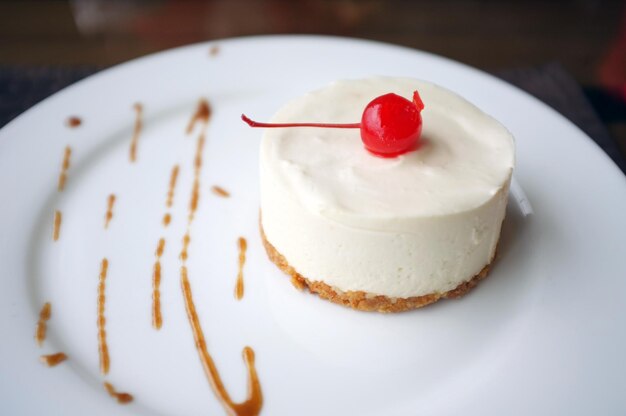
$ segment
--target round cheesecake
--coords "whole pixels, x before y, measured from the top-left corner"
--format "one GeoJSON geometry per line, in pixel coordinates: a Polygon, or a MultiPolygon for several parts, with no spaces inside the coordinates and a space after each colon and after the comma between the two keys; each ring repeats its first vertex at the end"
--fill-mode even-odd
{"type": "Polygon", "coordinates": [[[414,79],[382,78],[340,81],[291,101],[276,113],[271,122],[355,123],[360,121],[364,108],[374,98],[392,92],[410,100],[414,90],[418,91],[424,103],[422,134],[417,149],[393,158],[383,158],[370,154],[363,145],[358,129],[338,129],[302,127],[265,129],[260,154],[261,232],[269,258],[291,276],[293,283],[334,302],[362,310],[393,312],[417,308],[447,297],[460,297],[485,277],[494,258],[506,209],[510,181],[514,164],[514,139],[501,124],[455,93],[434,84],[414,79]]]}

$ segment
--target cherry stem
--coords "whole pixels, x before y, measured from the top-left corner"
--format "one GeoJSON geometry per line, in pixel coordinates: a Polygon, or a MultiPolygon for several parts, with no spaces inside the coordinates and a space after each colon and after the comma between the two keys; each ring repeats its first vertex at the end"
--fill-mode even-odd
{"type": "Polygon", "coordinates": [[[264,123],[255,121],[249,118],[245,114],[241,114],[241,119],[245,122],[251,127],[273,128],[296,127],[312,127],[335,128],[358,128],[362,127],[360,123],[346,123],[342,124],[332,123],[264,123]]]}

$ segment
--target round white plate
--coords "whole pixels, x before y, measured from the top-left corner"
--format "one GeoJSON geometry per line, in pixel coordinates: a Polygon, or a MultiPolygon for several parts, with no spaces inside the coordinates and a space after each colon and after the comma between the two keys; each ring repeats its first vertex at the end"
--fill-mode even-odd
{"type": "Polygon", "coordinates": [[[236,39],[190,46],[142,58],[99,73],[60,92],[20,116],[0,131],[0,336],[0,405],[2,414],[125,415],[187,415],[224,413],[203,373],[185,313],[179,281],[180,251],[192,185],[196,133],[185,136],[185,127],[199,99],[205,97],[215,110],[207,131],[199,208],[191,230],[189,277],[208,344],[230,393],[238,401],[246,396],[246,371],[240,354],[246,344],[254,348],[265,400],[264,415],[387,415],[618,414],[626,408],[626,261],[626,182],[621,172],[589,138],[553,110],[513,87],[477,70],[422,52],[371,42],[338,38],[281,36],[236,39]],[[248,128],[238,119],[242,111],[263,121],[289,99],[338,79],[374,75],[408,76],[430,80],[458,92],[505,124],[517,138],[517,169],[499,256],[491,276],[461,300],[441,302],[422,310],[394,315],[356,312],[297,291],[265,256],[258,233],[257,151],[261,131],[248,128]],[[106,378],[100,375],[96,323],[98,277],[103,256],[109,259],[105,309],[112,370],[106,378]],[[164,322],[160,332],[151,327],[152,268],[157,240],[166,237],[161,290],[164,322]],[[237,266],[237,237],[249,239],[244,298],[238,302],[233,295],[237,266]],[[39,310],[46,300],[53,304],[48,339],[40,349],[32,339],[39,310]],[[181,169],[169,228],[161,226],[170,171],[176,163],[181,169]],[[129,164],[129,149],[135,117],[134,102],[144,105],[144,128],[139,141],[137,163],[129,164]],[[136,397],[132,405],[119,405],[103,391],[104,379],[136,397]],[[66,189],[58,193],[56,186],[66,145],[73,148],[66,189]],[[58,351],[66,352],[70,360],[52,369],[39,363],[39,355],[58,351]],[[107,195],[118,196],[109,229],[103,227],[107,195]],[[53,215],[56,209],[63,212],[60,239],[52,242],[53,215]],[[219,198],[209,191],[216,184],[232,192],[230,199],[219,198]],[[83,118],[83,125],[73,130],[64,123],[72,114],[83,118]],[[219,45],[219,54],[209,54],[212,45],[219,45]]]}

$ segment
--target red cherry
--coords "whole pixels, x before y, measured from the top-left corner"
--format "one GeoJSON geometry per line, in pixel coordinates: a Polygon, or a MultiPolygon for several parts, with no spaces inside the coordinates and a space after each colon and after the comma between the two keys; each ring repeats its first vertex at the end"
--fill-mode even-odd
{"type": "Polygon", "coordinates": [[[422,121],[420,112],[423,108],[423,104],[416,91],[413,102],[395,94],[391,93],[377,97],[368,104],[363,112],[360,131],[362,140],[367,150],[376,155],[386,157],[394,157],[415,149],[417,145],[422,129],[422,121]]]}
{"type": "Polygon", "coordinates": [[[241,119],[252,127],[280,128],[287,127],[353,128],[360,128],[360,134],[366,149],[375,155],[388,158],[395,157],[416,149],[422,131],[422,120],[420,112],[424,109],[424,105],[417,91],[414,91],[413,102],[395,94],[391,93],[380,96],[369,102],[363,113],[360,123],[262,123],[254,121],[242,114],[241,119]]]}

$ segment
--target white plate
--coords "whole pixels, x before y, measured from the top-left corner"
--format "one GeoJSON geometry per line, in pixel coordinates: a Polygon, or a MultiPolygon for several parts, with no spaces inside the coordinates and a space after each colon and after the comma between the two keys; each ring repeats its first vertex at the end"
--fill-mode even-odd
{"type": "Polygon", "coordinates": [[[196,303],[209,348],[234,399],[245,397],[246,381],[241,352],[245,344],[254,347],[265,400],[263,414],[278,415],[357,414],[361,415],[616,414],[626,409],[626,298],[626,180],[606,155],[578,129],[545,105],[503,82],[468,67],[425,53],[367,41],[319,37],[262,37],[219,41],[219,54],[209,55],[210,44],[194,45],[143,58],[106,70],[49,98],[6,126],[0,133],[0,241],[2,269],[0,299],[0,406],[3,414],[109,415],[114,414],[223,414],[204,376],[185,314],[179,282],[180,250],[191,187],[195,135],[185,136],[184,128],[200,97],[207,97],[214,109],[204,153],[200,206],[191,230],[189,270],[196,303]],[[247,128],[238,118],[242,112],[265,120],[288,99],[338,79],[373,75],[410,76],[430,80],[460,93],[506,125],[517,138],[517,182],[527,195],[514,191],[505,225],[499,259],[490,277],[466,297],[408,313],[389,315],[356,312],[296,291],[264,254],[258,232],[257,148],[261,131],[247,128]],[[109,258],[106,313],[112,371],[106,379],[135,396],[135,402],[123,407],[106,395],[99,372],[96,321],[96,300],[100,260],[109,258]],[[151,276],[156,244],[162,234],[167,241],[163,262],[162,294],[164,322],[161,332],[151,328],[151,276]],[[241,235],[249,239],[248,261],[245,267],[246,295],[239,303],[233,296],[237,263],[236,238],[241,235]],[[134,125],[133,102],[143,102],[145,119],[136,164],[129,164],[129,145],[134,125]],[[170,228],[161,227],[170,170],[177,162],[181,167],[170,228]],[[53,304],[47,342],[39,349],[32,338],[39,310],[47,299],[53,304]],[[55,190],[65,145],[73,149],[65,192],[55,190]],[[39,363],[38,355],[63,350],[71,359],[51,370],[39,363]],[[109,230],[102,228],[109,193],[118,195],[109,230]],[[52,242],[52,218],[56,208],[63,212],[60,240],[52,242]],[[209,191],[214,183],[232,191],[231,199],[218,198],[209,191]],[[72,130],[63,124],[69,115],[81,116],[85,124],[72,130]]]}

